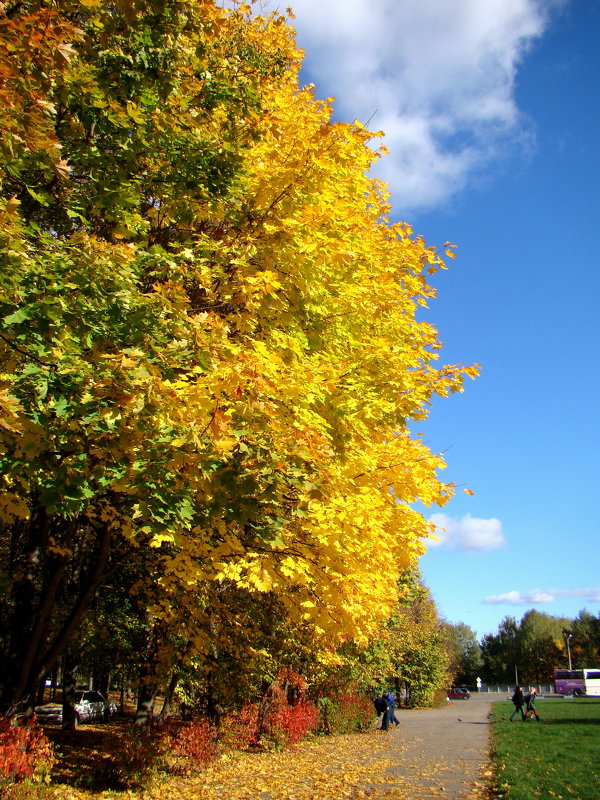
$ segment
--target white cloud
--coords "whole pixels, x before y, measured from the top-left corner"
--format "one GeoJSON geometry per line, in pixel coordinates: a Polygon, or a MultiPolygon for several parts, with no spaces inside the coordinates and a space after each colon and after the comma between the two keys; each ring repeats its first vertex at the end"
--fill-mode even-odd
{"type": "Polygon", "coordinates": [[[486,597],[482,602],[488,604],[529,605],[534,604],[551,603],[562,598],[582,598],[586,601],[592,603],[600,602],[600,588],[583,588],[574,590],[551,589],[545,590],[536,589],[523,593],[515,590],[505,593],[486,597]]]}
{"type": "Polygon", "coordinates": [[[456,551],[485,552],[502,547],[505,543],[501,521],[496,518],[485,519],[473,517],[468,514],[459,519],[455,519],[444,513],[435,513],[428,520],[434,523],[439,541],[428,541],[428,547],[437,546],[456,551]]]}
{"type": "MultiPolygon", "coordinates": [[[[336,118],[348,121],[359,118],[373,130],[384,129],[390,155],[379,162],[378,175],[391,184],[395,205],[399,213],[442,203],[463,187],[473,171],[493,158],[505,143],[524,132],[514,95],[516,73],[530,42],[544,33],[551,5],[559,5],[563,0],[361,0],[299,0],[293,5],[298,44],[305,49],[305,75],[316,84],[317,97],[335,96],[336,118]]],[[[262,2],[263,11],[277,6],[274,2],[262,2]]]]}

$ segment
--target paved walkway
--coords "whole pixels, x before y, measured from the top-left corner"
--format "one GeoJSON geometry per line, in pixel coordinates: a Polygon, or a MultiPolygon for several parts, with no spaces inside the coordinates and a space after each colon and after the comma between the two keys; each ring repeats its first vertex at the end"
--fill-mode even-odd
{"type": "Polygon", "coordinates": [[[506,695],[473,695],[470,700],[451,701],[444,708],[396,712],[401,725],[387,733],[382,732],[378,735],[389,737],[385,755],[398,766],[389,766],[385,772],[385,785],[372,788],[368,795],[375,798],[409,797],[413,800],[431,800],[439,798],[446,800],[475,800],[486,797],[489,780],[488,764],[490,721],[488,716],[493,701],[506,699],[506,695]]]}

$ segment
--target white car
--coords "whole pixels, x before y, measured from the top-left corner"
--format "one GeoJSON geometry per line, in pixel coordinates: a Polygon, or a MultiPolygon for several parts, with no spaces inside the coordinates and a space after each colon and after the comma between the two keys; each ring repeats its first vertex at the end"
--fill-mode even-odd
{"type": "MultiPolygon", "coordinates": [[[[105,698],[99,691],[85,691],[75,693],[75,714],[76,724],[97,721],[109,721],[117,712],[117,707],[113,702],[105,698]]],[[[62,701],[42,705],[35,708],[36,717],[40,723],[51,723],[62,724],[62,714],[63,708],[62,701]]]]}

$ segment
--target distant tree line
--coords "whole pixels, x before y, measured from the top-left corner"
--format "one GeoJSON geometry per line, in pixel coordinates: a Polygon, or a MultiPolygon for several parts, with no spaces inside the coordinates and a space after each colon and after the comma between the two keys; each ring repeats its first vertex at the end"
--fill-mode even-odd
{"type": "Polygon", "coordinates": [[[445,623],[446,636],[450,654],[450,668],[456,683],[474,686],[478,677],[485,683],[512,683],[516,681],[528,683],[551,683],[555,669],[569,667],[569,650],[573,669],[591,668],[600,666],[600,618],[583,609],[575,619],[553,616],[533,609],[526,612],[519,623],[513,616],[504,617],[496,633],[486,635],[478,642],[474,631],[467,625],[461,622],[457,624],[445,623]]]}
{"type": "Polygon", "coordinates": [[[547,683],[553,681],[553,669],[569,667],[568,649],[571,655],[571,663],[574,669],[596,667],[600,664],[600,617],[582,609],[576,618],[558,617],[531,609],[526,612],[519,623],[514,617],[508,616],[501,622],[497,634],[486,634],[481,641],[482,670],[481,677],[486,682],[515,682],[515,672],[520,682],[547,683]]]}

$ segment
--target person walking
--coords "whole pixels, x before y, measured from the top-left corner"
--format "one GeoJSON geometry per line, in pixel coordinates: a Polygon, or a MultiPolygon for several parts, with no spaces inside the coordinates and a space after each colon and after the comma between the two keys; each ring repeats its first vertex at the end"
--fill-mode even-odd
{"type": "Polygon", "coordinates": [[[525,713],[524,708],[525,700],[521,686],[516,686],[515,691],[511,699],[511,700],[515,706],[515,709],[509,720],[511,723],[515,717],[519,712],[521,715],[521,719],[524,720],[525,718],[525,713]]]}
{"type": "Polygon", "coordinates": [[[387,702],[389,709],[389,718],[390,722],[397,726],[400,724],[395,714],[395,697],[391,691],[386,691],[383,695],[383,699],[387,702]]]}
{"type": "Polygon", "coordinates": [[[535,707],[535,701],[537,694],[537,690],[534,686],[529,693],[524,697],[526,708],[524,719],[528,718],[530,713],[539,723],[540,718],[535,707]]]}

